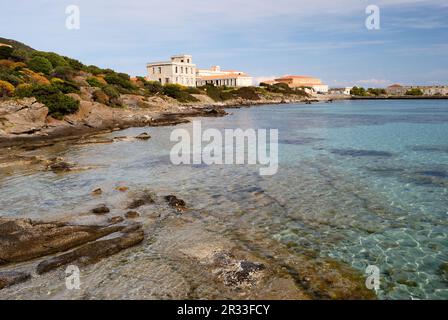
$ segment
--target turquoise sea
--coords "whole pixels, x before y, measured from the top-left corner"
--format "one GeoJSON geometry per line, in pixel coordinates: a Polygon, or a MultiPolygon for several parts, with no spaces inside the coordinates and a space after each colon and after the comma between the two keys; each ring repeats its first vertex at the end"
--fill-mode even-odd
{"type": "MultiPolygon", "coordinates": [[[[171,165],[169,157],[170,148],[175,144],[168,139],[174,127],[134,128],[109,134],[114,136],[135,135],[148,130],[153,138],[147,142],[135,141],[96,145],[58,145],[29,153],[60,156],[82,165],[98,165],[94,169],[68,175],[59,175],[45,171],[0,171],[0,215],[36,217],[49,216],[90,207],[95,203],[89,195],[96,187],[120,184],[136,188],[148,187],[154,190],[176,194],[197,209],[223,221],[215,231],[227,234],[236,229],[241,229],[250,237],[262,236],[274,238],[296,253],[312,252],[347,263],[363,273],[369,264],[379,267],[381,284],[378,296],[384,299],[448,299],[448,100],[384,100],[380,101],[346,101],[331,103],[265,106],[229,110],[232,114],[224,118],[201,118],[203,128],[279,129],[279,171],[274,176],[259,176],[257,166],[243,165],[171,165]]],[[[191,130],[191,123],[175,127],[191,130]]]]}

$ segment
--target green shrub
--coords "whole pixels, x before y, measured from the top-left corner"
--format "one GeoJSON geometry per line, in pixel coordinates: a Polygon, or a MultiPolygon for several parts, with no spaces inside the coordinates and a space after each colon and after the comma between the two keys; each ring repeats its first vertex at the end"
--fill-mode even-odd
{"type": "Polygon", "coordinates": [[[160,82],[156,81],[148,81],[144,82],[144,87],[150,94],[154,94],[163,93],[164,88],[163,87],[160,82]]]}
{"type": "Polygon", "coordinates": [[[78,60],[67,57],[63,57],[66,61],[69,66],[74,70],[79,71],[83,69],[84,65],[79,61],[78,60]]]}
{"type": "Polygon", "coordinates": [[[216,87],[212,85],[207,85],[199,88],[203,90],[204,90],[208,96],[214,100],[215,101],[221,101],[230,99],[232,97],[231,93],[227,92],[226,93],[224,92],[222,87],[216,87]]]}
{"type": "Polygon", "coordinates": [[[79,108],[79,101],[74,99],[71,97],[67,96],[62,93],[59,93],[51,95],[38,97],[35,98],[40,102],[43,103],[48,107],[50,115],[58,119],[62,119],[64,115],[72,114],[76,112],[79,108]]]}
{"type": "Polygon", "coordinates": [[[191,102],[195,102],[200,101],[184,90],[182,86],[177,84],[166,84],[163,89],[163,94],[173,98],[179,101],[180,102],[186,103],[191,102]]]}
{"type": "Polygon", "coordinates": [[[86,79],[87,82],[90,86],[95,87],[101,88],[104,84],[100,82],[97,78],[93,77],[90,77],[86,79]]]}
{"type": "Polygon", "coordinates": [[[413,88],[409,90],[406,93],[406,95],[417,96],[422,96],[423,94],[423,92],[418,88],[413,88]]]}
{"type": "Polygon", "coordinates": [[[260,98],[256,91],[256,88],[252,87],[240,87],[242,88],[238,88],[235,92],[236,96],[248,100],[259,100],[260,98]]]}
{"type": "Polygon", "coordinates": [[[19,48],[15,48],[12,53],[11,57],[9,58],[11,59],[18,62],[24,62],[28,60],[30,55],[30,52],[26,50],[19,48]]]}
{"type": "Polygon", "coordinates": [[[188,87],[184,89],[184,91],[190,94],[202,94],[203,92],[199,89],[195,87],[188,87]]]}
{"type": "Polygon", "coordinates": [[[60,93],[59,89],[52,85],[45,85],[40,84],[36,85],[27,85],[21,86],[16,89],[15,94],[16,96],[21,98],[34,96],[35,97],[55,94],[60,93]]]}
{"type": "Polygon", "coordinates": [[[130,79],[129,75],[122,73],[108,72],[104,78],[108,84],[116,85],[116,86],[126,90],[132,91],[137,89],[134,84],[130,81],[130,79]]]}
{"type": "Polygon", "coordinates": [[[102,88],[103,92],[112,99],[117,99],[120,97],[120,93],[119,92],[114,86],[108,85],[103,85],[102,88]]]}
{"type": "Polygon", "coordinates": [[[36,51],[32,53],[32,57],[42,57],[48,60],[51,64],[53,68],[55,68],[59,66],[68,66],[68,64],[66,60],[61,56],[53,52],[46,52],[40,51],[36,51]]]}
{"type": "Polygon", "coordinates": [[[368,93],[372,95],[378,96],[384,94],[386,94],[386,90],[385,89],[375,88],[369,88],[367,89],[367,93],[368,93]]]}
{"type": "Polygon", "coordinates": [[[51,75],[54,77],[66,80],[71,80],[75,76],[75,72],[71,67],[67,65],[68,66],[58,66],[55,68],[54,69],[51,75]]]}
{"type": "Polygon", "coordinates": [[[8,59],[12,56],[13,52],[14,49],[10,47],[6,46],[0,46],[0,59],[8,59]]]}
{"type": "Polygon", "coordinates": [[[85,71],[92,74],[92,75],[96,75],[103,74],[104,72],[104,70],[98,67],[93,65],[88,65],[90,66],[84,66],[83,69],[85,71]]]}
{"type": "Polygon", "coordinates": [[[76,100],[62,93],[56,86],[52,85],[28,85],[24,86],[19,86],[15,92],[15,96],[22,98],[27,97],[35,97],[37,101],[44,104],[48,107],[49,111],[49,115],[54,117],[60,119],[65,115],[75,113],[79,108],[79,101],[76,100]]]}
{"type": "Polygon", "coordinates": [[[16,87],[17,86],[22,83],[23,83],[23,81],[17,73],[13,72],[9,72],[0,70],[0,80],[6,81],[10,83],[16,87]]]}
{"type": "Polygon", "coordinates": [[[41,72],[47,75],[49,75],[52,69],[52,65],[50,61],[47,59],[41,56],[34,56],[28,63],[29,69],[30,69],[35,72],[41,72]]]}
{"type": "Polygon", "coordinates": [[[55,78],[51,80],[51,82],[53,86],[54,86],[58,89],[63,93],[65,94],[72,93],[78,93],[80,92],[80,88],[79,85],[72,81],[65,81],[61,79],[55,78]]]}

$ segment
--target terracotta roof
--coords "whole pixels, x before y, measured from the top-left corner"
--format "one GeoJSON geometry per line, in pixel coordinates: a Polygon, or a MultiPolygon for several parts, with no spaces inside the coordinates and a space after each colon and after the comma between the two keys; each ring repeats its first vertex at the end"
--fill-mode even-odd
{"type": "Polygon", "coordinates": [[[303,76],[291,75],[287,75],[279,78],[277,79],[315,79],[315,77],[309,76],[303,76]]]}
{"type": "Polygon", "coordinates": [[[401,88],[402,86],[398,84],[394,84],[388,87],[389,88],[401,88]]]}
{"type": "Polygon", "coordinates": [[[244,77],[248,77],[248,75],[244,74],[225,74],[221,75],[205,76],[197,76],[197,79],[200,80],[206,80],[223,79],[235,78],[244,77]]]}

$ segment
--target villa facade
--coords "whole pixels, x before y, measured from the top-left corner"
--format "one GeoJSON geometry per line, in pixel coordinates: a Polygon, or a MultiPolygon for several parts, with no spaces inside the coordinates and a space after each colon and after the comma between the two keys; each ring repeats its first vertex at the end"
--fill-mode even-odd
{"type": "Polygon", "coordinates": [[[306,76],[289,75],[269,81],[264,81],[265,83],[272,84],[279,83],[283,83],[287,84],[290,88],[303,88],[307,87],[312,89],[315,93],[328,93],[329,88],[328,85],[322,83],[320,79],[314,77],[306,76]]]}
{"type": "Polygon", "coordinates": [[[196,85],[196,65],[192,61],[192,55],[175,55],[177,56],[172,56],[170,61],[160,62],[153,62],[147,64],[147,80],[152,81],[157,81],[164,85],[169,83],[178,84],[186,86],[195,87],[196,85]]]}
{"type": "Polygon", "coordinates": [[[198,69],[197,74],[197,86],[202,86],[210,84],[212,85],[219,86],[239,87],[252,86],[253,84],[253,78],[245,73],[240,71],[232,70],[227,71],[223,70],[218,66],[213,66],[209,69],[198,69]]]}

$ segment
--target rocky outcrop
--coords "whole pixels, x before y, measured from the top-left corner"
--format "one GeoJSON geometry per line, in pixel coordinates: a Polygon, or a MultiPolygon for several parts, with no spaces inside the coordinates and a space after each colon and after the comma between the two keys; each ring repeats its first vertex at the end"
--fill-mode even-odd
{"type": "Polygon", "coordinates": [[[184,200],[180,199],[173,195],[168,195],[164,197],[164,198],[169,205],[179,211],[184,211],[186,208],[186,204],[184,200]]]}
{"type": "Polygon", "coordinates": [[[48,113],[48,108],[44,105],[36,101],[36,98],[24,98],[26,99],[17,100],[13,99],[4,101],[0,103],[0,134],[31,134],[40,131],[45,126],[48,113]]]}
{"type": "Polygon", "coordinates": [[[140,134],[135,137],[136,139],[143,140],[147,140],[151,138],[151,137],[148,133],[144,132],[140,134]]]}
{"type": "Polygon", "coordinates": [[[43,274],[59,267],[71,264],[75,264],[79,266],[83,266],[95,263],[102,259],[115,254],[125,249],[138,244],[144,240],[144,233],[140,225],[134,225],[122,229],[115,237],[103,240],[99,240],[94,242],[88,243],[67,253],[42,261],[37,267],[37,274],[43,274]]]}
{"type": "Polygon", "coordinates": [[[124,227],[116,226],[90,226],[70,225],[62,223],[52,222],[35,222],[29,219],[18,219],[0,218],[0,265],[4,265],[15,262],[21,262],[48,255],[69,250],[85,243],[98,239],[115,232],[121,231],[124,227]]]}
{"type": "Polygon", "coordinates": [[[154,200],[150,193],[146,192],[144,192],[141,194],[133,200],[130,203],[127,208],[130,209],[136,209],[142,206],[154,203],[154,200]]]}
{"type": "Polygon", "coordinates": [[[12,271],[2,271],[4,272],[0,272],[0,289],[24,282],[30,279],[31,278],[30,274],[24,272],[12,271]]]}

